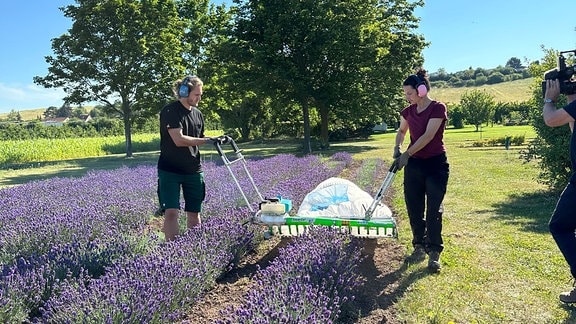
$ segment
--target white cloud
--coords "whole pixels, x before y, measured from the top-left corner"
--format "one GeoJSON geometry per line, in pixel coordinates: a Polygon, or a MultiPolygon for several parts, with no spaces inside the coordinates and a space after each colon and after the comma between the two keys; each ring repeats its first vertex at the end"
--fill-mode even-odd
{"type": "Polygon", "coordinates": [[[44,108],[51,106],[60,107],[63,103],[62,98],[66,95],[62,89],[46,88],[33,84],[20,85],[20,84],[9,84],[0,83],[0,113],[5,112],[9,112],[12,110],[18,111],[31,109],[44,108]]]}

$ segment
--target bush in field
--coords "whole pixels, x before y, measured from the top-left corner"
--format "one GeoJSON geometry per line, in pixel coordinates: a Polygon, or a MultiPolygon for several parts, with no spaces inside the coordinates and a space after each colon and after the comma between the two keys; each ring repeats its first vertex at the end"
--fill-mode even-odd
{"type": "MultiPolygon", "coordinates": [[[[572,174],[569,150],[571,132],[570,128],[566,125],[562,127],[550,127],[545,125],[542,115],[542,106],[543,94],[540,85],[545,71],[547,71],[557,66],[558,52],[551,49],[545,49],[545,56],[540,60],[541,64],[531,64],[529,70],[534,79],[533,95],[529,111],[531,124],[536,131],[537,137],[529,144],[527,149],[521,152],[521,157],[526,161],[536,161],[540,167],[541,171],[537,180],[542,183],[548,186],[553,190],[560,191],[566,186],[572,174]]],[[[557,109],[567,104],[566,96],[561,95],[556,104],[557,109]]]]}
{"type": "Polygon", "coordinates": [[[507,142],[511,145],[514,146],[518,146],[522,145],[525,141],[525,136],[516,136],[510,137],[503,137],[491,139],[487,139],[473,142],[472,146],[477,147],[501,146],[505,146],[507,142]]]}
{"type": "Polygon", "coordinates": [[[356,269],[361,260],[360,247],[348,235],[340,232],[336,229],[319,227],[310,229],[305,235],[295,238],[293,242],[281,250],[279,256],[265,269],[259,271],[255,278],[255,285],[244,298],[244,303],[235,309],[230,308],[222,312],[222,317],[227,319],[219,323],[331,323],[338,319],[341,305],[352,299],[351,292],[361,284],[356,269]]]}

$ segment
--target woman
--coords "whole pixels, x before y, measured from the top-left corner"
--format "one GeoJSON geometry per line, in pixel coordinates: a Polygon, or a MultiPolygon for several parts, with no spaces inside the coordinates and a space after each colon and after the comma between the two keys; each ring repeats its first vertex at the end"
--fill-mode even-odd
{"type": "Polygon", "coordinates": [[[449,176],[449,166],[443,141],[443,135],[447,117],[447,110],[445,104],[431,99],[428,94],[431,86],[425,69],[419,69],[416,74],[411,75],[403,82],[403,90],[410,105],[401,112],[399,129],[396,135],[394,153],[395,163],[399,170],[405,167],[404,176],[404,196],[413,236],[412,242],[414,251],[408,260],[418,262],[423,261],[428,253],[429,258],[428,269],[432,272],[439,272],[441,268],[440,259],[440,254],[443,250],[442,227],[443,200],[445,195],[449,176]],[[402,153],[401,148],[408,130],[410,135],[410,142],[407,149],[402,153]]]}

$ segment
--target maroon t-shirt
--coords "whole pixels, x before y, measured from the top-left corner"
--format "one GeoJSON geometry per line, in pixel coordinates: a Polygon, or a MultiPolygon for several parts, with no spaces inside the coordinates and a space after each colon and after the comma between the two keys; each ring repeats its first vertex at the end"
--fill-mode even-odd
{"type": "Polygon", "coordinates": [[[415,104],[409,106],[402,110],[401,115],[408,123],[409,128],[410,140],[409,148],[420,137],[425,133],[429,120],[433,118],[441,118],[442,122],[438,130],[430,142],[411,157],[425,159],[442,154],[446,151],[443,141],[443,136],[445,125],[447,118],[447,109],[444,103],[436,101],[432,101],[426,109],[420,113],[417,112],[417,105],[415,104]]]}

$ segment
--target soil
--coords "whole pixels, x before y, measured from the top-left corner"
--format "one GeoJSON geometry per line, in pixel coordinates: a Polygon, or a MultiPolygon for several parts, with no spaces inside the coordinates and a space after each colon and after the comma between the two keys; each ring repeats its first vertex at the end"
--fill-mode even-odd
{"type": "MultiPolygon", "coordinates": [[[[377,239],[361,239],[364,260],[358,267],[359,273],[364,280],[364,284],[355,293],[355,299],[343,307],[338,323],[403,323],[396,317],[395,302],[407,290],[407,283],[402,283],[402,275],[407,266],[404,262],[407,248],[394,238],[379,238],[377,239]]],[[[213,323],[221,318],[220,311],[229,307],[235,307],[240,305],[243,297],[251,288],[252,284],[251,279],[257,272],[258,267],[264,268],[278,255],[279,249],[290,242],[290,238],[282,238],[274,236],[260,244],[257,249],[249,254],[233,269],[217,282],[216,286],[194,305],[185,319],[180,323],[198,324],[213,323]]],[[[389,202],[385,196],[383,203],[390,206],[389,202]]],[[[346,172],[339,176],[346,179],[346,172]]],[[[375,179],[377,183],[383,179],[375,179]]],[[[354,169],[354,165],[347,170],[354,169]]]]}

